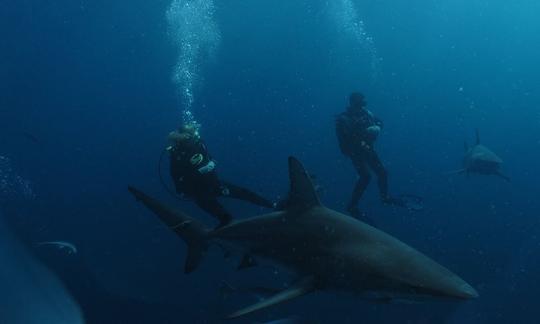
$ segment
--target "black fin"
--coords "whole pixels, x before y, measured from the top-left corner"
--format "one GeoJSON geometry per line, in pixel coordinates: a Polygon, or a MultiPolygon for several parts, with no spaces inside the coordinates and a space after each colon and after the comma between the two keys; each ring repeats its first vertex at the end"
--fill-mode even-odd
{"type": "Polygon", "coordinates": [[[205,251],[205,246],[188,245],[188,253],[186,259],[184,271],[185,274],[188,274],[192,272],[197,268],[201,261],[205,251]]]}
{"type": "Polygon", "coordinates": [[[320,206],[321,204],[309,174],[306,171],[302,164],[294,157],[289,157],[290,197],[287,208],[290,209],[306,210],[316,206],[320,206]]]}
{"type": "Polygon", "coordinates": [[[249,268],[254,267],[258,265],[256,261],[251,255],[247,254],[245,254],[242,259],[240,263],[237,268],[237,270],[240,270],[249,268]]]}

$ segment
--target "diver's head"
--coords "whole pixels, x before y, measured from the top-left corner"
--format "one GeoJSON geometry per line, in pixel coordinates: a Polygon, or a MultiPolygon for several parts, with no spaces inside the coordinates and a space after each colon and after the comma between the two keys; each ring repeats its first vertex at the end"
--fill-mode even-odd
{"type": "Polygon", "coordinates": [[[200,125],[196,123],[188,123],[183,125],[177,130],[170,132],[168,138],[173,144],[178,144],[184,141],[195,140],[199,140],[200,138],[199,131],[200,125]]]}
{"type": "Polygon", "coordinates": [[[367,102],[366,104],[365,98],[363,94],[359,92],[354,92],[350,94],[349,99],[349,111],[353,112],[357,112],[363,109],[365,109],[367,102]]]}

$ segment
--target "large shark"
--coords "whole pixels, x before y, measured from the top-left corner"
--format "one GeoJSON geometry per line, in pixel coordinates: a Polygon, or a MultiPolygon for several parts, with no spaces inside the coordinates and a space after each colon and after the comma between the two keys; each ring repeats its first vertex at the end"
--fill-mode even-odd
{"type": "Polygon", "coordinates": [[[480,143],[480,138],[478,130],[476,130],[476,144],[470,148],[465,141],[465,156],[463,159],[463,168],[453,173],[470,175],[472,173],[486,175],[496,175],[510,182],[509,178],[501,173],[500,168],[503,162],[501,158],[485,146],[480,143]]]}
{"type": "Polygon", "coordinates": [[[180,212],[175,211],[133,187],[128,190],[140,201],[151,210],[171,229],[187,243],[188,251],[184,272],[189,273],[196,269],[209,245],[213,243],[237,246],[246,254],[244,259],[263,258],[294,271],[302,278],[289,287],[264,300],[233,313],[228,318],[234,318],[317,291],[345,291],[387,298],[447,297],[458,300],[474,298],[479,295],[474,288],[458,276],[418,251],[393,237],[356,219],[327,208],[321,204],[308,174],[299,161],[289,157],[290,200],[286,210],[236,221],[226,227],[210,230],[200,222],[180,212]]]}

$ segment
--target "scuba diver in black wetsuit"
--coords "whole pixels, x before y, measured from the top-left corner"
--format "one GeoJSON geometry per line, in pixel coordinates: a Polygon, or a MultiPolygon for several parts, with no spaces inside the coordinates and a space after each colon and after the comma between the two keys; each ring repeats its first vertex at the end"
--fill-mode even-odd
{"type": "Polygon", "coordinates": [[[202,209],[217,218],[220,222],[218,227],[223,227],[230,223],[232,218],[228,211],[221,205],[217,198],[220,197],[229,197],[247,201],[260,206],[268,208],[273,208],[276,206],[271,202],[249,190],[220,180],[215,170],[216,164],[212,159],[207,149],[198,132],[198,126],[195,124],[188,124],[181,127],[180,131],[174,131],[169,134],[169,138],[173,144],[169,149],[170,157],[170,173],[174,182],[177,192],[191,198],[202,209]]]}
{"type": "Polygon", "coordinates": [[[370,169],[376,174],[378,181],[379,192],[382,202],[385,204],[409,208],[406,200],[402,198],[395,198],[390,196],[388,192],[388,179],[387,172],[378,155],[374,148],[374,144],[383,126],[382,121],[373,115],[373,113],[366,108],[366,103],[364,97],[361,93],[355,92],[350,95],[349,102],[349,106],[346,111],[338,115],[336,121],[336,132],[340,147],[343,154],[350,158],[359,176],[350,201],[347,207],[348,212],[355,217],[360,217],[360,212],[357,205],[369,183],[371,179],[370,169]]]}

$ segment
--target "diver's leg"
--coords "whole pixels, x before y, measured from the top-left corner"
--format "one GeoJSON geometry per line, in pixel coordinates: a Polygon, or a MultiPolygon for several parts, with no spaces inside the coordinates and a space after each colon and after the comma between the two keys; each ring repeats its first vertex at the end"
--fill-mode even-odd
{"type": "Polygon", "coordinates": [[[235,185],[227,182],[223,182],[223,188],[222,195],[225,197],[229,197],[250,202],[256,205],[268,208],[273,208],[275,207],[273,203],[250,190],[246,188],[235,185]]]}
{"type": "Polygon", "coordinates": [[[383,203],[396,206],[405,207],[405,203],[403,199],[391,197],[389,194],[388,183],[388,175],[386,169],[377,154],[375,150],[370,150],[367,161],[370,167],[376,175],[378,180],[378,184],[380,196],[383,203]]]}
{"type": "Polygon", "coordinates": [[[220,222],[219,227],[225,226],[231,222],[232,217],[229,213],[219,202],[217,198],[212,196],[213,197],[199,197],[195,198],[195,203],[202,209],[213,216],[217,218],[220,222]]]}
{"type": "Polygon", "coordinates": [[[351,199],[347,208],[348,211],[355,216],[359,215],[358,206],[357,206],[371,179],[371,176],[369,170],[363,157],[351,157],[354,166],[358,173],[358,179],[354,188],[351,199]]]}
{"type": "Polygon", "coordinates": [[[388,176],[387,172],[378,155],[372,148],[367,155],[367,162],[369,166],[377,176],[378,184],[379,191],[381,199],[384,201],[389,198],[388,189],[388,176]]]}

